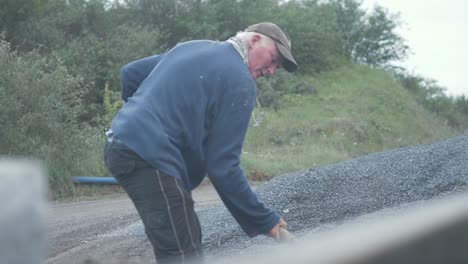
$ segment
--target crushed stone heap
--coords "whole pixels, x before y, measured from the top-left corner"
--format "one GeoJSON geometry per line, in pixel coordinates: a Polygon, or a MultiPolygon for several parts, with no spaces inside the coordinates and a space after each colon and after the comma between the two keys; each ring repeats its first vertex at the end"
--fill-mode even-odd
{"type": "MultiPolygon", "coordinates": [[[[258,187],[256,191],[260,198],[268,205],[279,212],[289,224],[289,229],[296,233],[302,230],[308,230],[330,223],[336,223],[350,218],[369,213],[385,208],[389,208],[416,201],[430,199],[443,194],[464,190],[468,182],[468,134],[432,144],[396,149],[364,156],[359,158],[337,164],[288,174],[276,177],[270,181],[258,187]]],[[[257,238],[253,240],[246,237],[227,211],[223,206],[217,206],[199,211],[204,237],[203,242],[207,252],[223,252],[222,248],[229,248],[229,251],[246,248],[255,243],[266,242],[267,238],[257,238]]]]}

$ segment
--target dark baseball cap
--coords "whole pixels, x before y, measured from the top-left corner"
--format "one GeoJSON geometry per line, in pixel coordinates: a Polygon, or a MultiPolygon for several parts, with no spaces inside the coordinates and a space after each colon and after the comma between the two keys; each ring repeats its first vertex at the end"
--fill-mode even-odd
{"type": "Polygon", "coordinates": [[[260,22],[262,23],[255,24],[250,26],[245,29],[246,32],[256,32],[264,35],[274,40],[278,49],[280,53],[284,58],[283,67],[289,72],[293,72],[297,70],[297,63],[292,55],[291,48],[291,41],[287,35],[282,31],[282,29],[275,24],[270,22],[260,22]]]}

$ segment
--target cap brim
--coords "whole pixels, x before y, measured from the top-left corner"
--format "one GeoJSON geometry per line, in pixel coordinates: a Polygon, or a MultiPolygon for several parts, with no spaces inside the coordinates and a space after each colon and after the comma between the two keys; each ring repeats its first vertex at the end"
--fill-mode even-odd
{"type": "Polygon", "coordinates": [[[276,43],[276,45],[281,55],[283,56],[284,60],[283,65],[282,63],[283,68],[289,72],[293,72],[297,70],[298,67],[296,62],[291,53],[284,45],[277,41],[275,41],[276,43]]]}

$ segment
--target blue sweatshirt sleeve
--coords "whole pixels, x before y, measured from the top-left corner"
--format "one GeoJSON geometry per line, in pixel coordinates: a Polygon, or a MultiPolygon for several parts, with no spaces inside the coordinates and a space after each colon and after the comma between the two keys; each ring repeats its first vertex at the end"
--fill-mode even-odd
{"type": "Polygon", "coordinates": [[[278,222],[280,218],[278,214],[267,207],[260,201],[252,190],[243,171],[240,167],[240,157],[242,147],[255,101],[255,83],[250,79],[248,82],[243,82],[243,87],[229,87],[218,106],[215,121],[210,131],[210,135],[207,144],[207,173],[224,204],[245,232],[251,237],[269,232],[278,222]]]}
{"type": "Polygon", "coordinates": [[[128,98],[132,96],[146,77],[147,77],[162,58],[163,54],[148,57],[132,62],[124,66],[121,70],[121,87],[122,101],[127,102],[128,98]]]}

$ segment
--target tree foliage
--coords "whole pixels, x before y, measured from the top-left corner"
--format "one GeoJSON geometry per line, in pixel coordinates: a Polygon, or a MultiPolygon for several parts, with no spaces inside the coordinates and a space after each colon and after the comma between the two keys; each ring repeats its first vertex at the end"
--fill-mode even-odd
{"type": "Polygon", "coordinates": [[[462,131],[468,129],[468,99],[464,96],[454,97],[446,96],[445,94],[446,88],[441,86],[434,80],[403,71],[404,72],[393,73],[395,77],[401,84],[405,88],[410,91],[413,95],[425,108],[446,120],[448,125],[462,131]]]}
{"type": "MultiPolygon", "coordinates": [[[[67,67],[76,68],[85,60],[90,61],[97,67],[84,66],[86,80],[95,82],[95,91],[100,91],[106,81],[111,81],[111,87],[115,87],[115,80],[107,77],[115,75],[116,64],[111,59],[113,42],[124,43],[136,43],[146,48],[137,48],[138,56],[131,48],[119,52],[135,54],[130,60],[145,56],[149,53],[147,48],[151,48],[153,53],[170,48],[178,42],[193,39],[209,39],[224,40],[251,24],[263,21],[275,22],[285,29],[293,41],[293,50],[300,65],[300,71],[304,73],[315,73],[332,69],[347,59],[372,66],[382,66],[392,61],[404,59],[408,49],[403,40],[395,31],[399,24],[396,16],[377,6],[368,14],[360,8],[359,2],[351,0],[312,1],[302,0],[280,1],[274,0],[240,1],[220,0],[185,0],[181,1],[169,0],[127,0],[123,1],[85,0],[68,1],[64,0],[45,1],[35,0],[35,5],[28,6],[27,11],[29,15],[22,19],[8,18],[9,24],[16,24],[16,28],[6,28],[8,36],[15,35],[14,39],[7,39],[14,47],[25,51],[40,47],[42,51],[62,50],[67,67]],[[69,47],[80,50],[81,58],[77,58],[76,53],[67,51],[69,47]],[[100,76],[88,78],[90,72],[100,76]],[[96,60],[87,60],[87,54],[96,60]]],[[[22,10],[21,0],[8,9],[22,10]]],[[[102,100],[102,96],[98,96],[91,104],[102,100]]],[[[96,92],[89,97],[97,96],[96,92]]]]}
{"type": "Polygon", "coordinates": [[[406,57],[408,48],[401,37],[395,32],[397,25],[397,19],[390,16],[384,8],[380,7],[376,7],[373,12],[368,18],[367,26],[361,37],[363,41],[356,46],[355,53],[351,53],[357,62],[364,63],[371,66],[382,66],[392,61],[400,61],[406,57]]]}
{"type": "Polygon", "coordinates": [[[339,35],[335,12],[330,5],[321,5],[310,2],[306,6],[300,1],[291,1],[281,6],[281,9],[276,12],[277,16],[275,19],[287,31],[291,38],[293,43],[293,52],[296,57],[301,71],[307,73],[316,73],[332,69],[344,61],[344,53],[342,47],[342,40],[339,35]],[[298,21],[303,21],[303,23],[298,23],[298,21]]]}
{"type": "Polygon", "coordinates": [[[163,51],[157,46],[158,40],[159,32],[151,28],[137,25],[132,26],[124,24],[111,29],[104,38],[94,34],[85,34],[72,40],[66,48],[63,48],[58,51],[63,59],[64,63],[68,68],[72,74],[82,76],[86,83],[90,83],[92,87],[85,95],[84,99],[89,108],[82,120],[91,121],[97,113],[103,114],[102,104],[103,96],[102,90],[106,82],[111,90],[120,90],[120,82],[119,80],[120,68],[128,62],[163,51]]]}
{"type": "Polygon", "coordinates": [[[2,155],[15,156],[34,156],[46,161],[50,170],[52,188],[64,179],[64,175],[70,175],[79,170],[80,162],[85,156],[90,146],[89,135],[94,129],[78,121],[86,107],[82,104],[82,97],[88,87],[83,82],[82,78],[71,76],[56,56],[43,57],[36,51],[21,54],[11,51],[9,44],[4,41],[0,41],[0,102],[0,147],[2,155]]]}
{"type": "Polygon", "coordinates": [[[360,4],[352,0],[335,0],[331,2],[335,8],[339,29],[343,39],[344,49],[348,58],[357,63],[366,64],[370,66],[383,66],[391,62],[400,61],[406,58],[409,48],[405,43],[405,41],[396,31],[400,24],[399,16],[388,12],[385,8],[377,5],[368,14],[360,8],[360,4]]]}
{"type": "Polygon", "coordinates": [[[45,9],[48,4],[48,0],[0,0],[0,32],[2,31],[6,32],[5,39],[10,42],[15,38],[16,33],[21,29],[19,24],[26,21],[32,17],[39,15],[45,9]]]}

